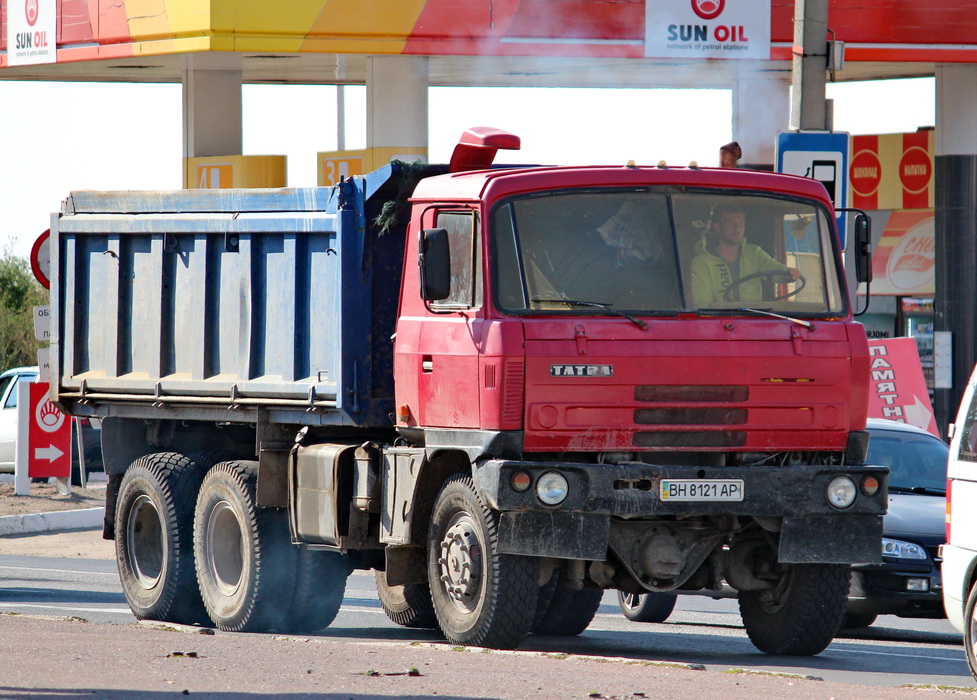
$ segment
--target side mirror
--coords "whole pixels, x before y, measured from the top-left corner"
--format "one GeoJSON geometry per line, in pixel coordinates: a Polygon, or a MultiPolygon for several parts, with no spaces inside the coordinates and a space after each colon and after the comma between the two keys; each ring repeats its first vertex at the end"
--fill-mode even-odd
{"type": "Polygon", "coordinates": [[[443,228],[423,230],[419,244],[419,257],[418,261],[420,274],[421,296],[426,302],[443,300],[449,297],[451,288],[451,273],[449,245],[447,231],[443,228]]]}
{"type": "Polygon", "coordinates": [[[864,212],[857,214],[854,220],[854,258],[856,280],[861,283],[870,283],[873,277],[872,268],[871,220],[864,212]]]}

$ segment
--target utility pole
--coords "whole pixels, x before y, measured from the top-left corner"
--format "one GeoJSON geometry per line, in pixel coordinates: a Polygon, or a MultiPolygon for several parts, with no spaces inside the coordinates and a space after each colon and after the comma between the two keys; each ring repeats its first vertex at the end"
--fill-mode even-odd
{"type": "Polygon", "coordinates": [[[826,130],[830,128],[826,98],[826,80],[828,52],[827,34],[828,0],[795,0],[794,31],[792,69],[792,91],[790,125],[791,130],[826,130]]]}

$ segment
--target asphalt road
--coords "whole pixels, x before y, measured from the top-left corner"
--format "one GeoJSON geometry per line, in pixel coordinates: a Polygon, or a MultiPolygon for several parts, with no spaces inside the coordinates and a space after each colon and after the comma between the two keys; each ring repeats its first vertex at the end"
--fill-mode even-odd
{"type": "MultiPolygon", "coordinates": [[[[883,615],[874,626],[836,639],[821,655],[805,658],[775,657],[762,654],[751,645],[740,623],[736,601],[683,595],[669,620],[661,624],[629,623],[618,611],[615,593],[608,593],[591,627],[578,638],[529,637],[519,650],[618,659],[701,665],[707,670],[721,672],[738,669],[764,673],[788,673],[874,688],[894,688],[910,684],[977,689],[968,671],[958,635],[945,620],[909,620],[883,615]]],[[[0,613],[82,618],[98,624],[127,624],[135,621],[125,604],[113,560],[91,558],[0,554],[0,613]]],[[[349,579],[343,608],[332,626],[314,636],[326,640],[366,643],[396,643],[406,648],[422,643],[443,644],[437,633],[400,628],[387,620],[377,601],[372,575],[357,571],[349,579]]]]}

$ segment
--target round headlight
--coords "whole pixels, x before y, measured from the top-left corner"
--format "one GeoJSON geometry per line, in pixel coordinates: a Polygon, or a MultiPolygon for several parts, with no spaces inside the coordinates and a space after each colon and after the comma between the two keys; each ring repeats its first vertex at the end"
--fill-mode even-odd
{"type": "Polygon", "coordinates": [[[826,496],[829,503],[834,507],[840,509],[844,509],[850,507],[856,498],[856,487],[852,479],[847,476],[837,476],[829,483],[826,496]]]}
{"type": "Polygon", "coordinates": [[[556,472],[547,472],[538,479],[536,486],[536,492],[539,499],[546,505],[556,505],[562,502],[567,497],[568,491],[568,484],[566,478],[562,475],[556,472]]]}

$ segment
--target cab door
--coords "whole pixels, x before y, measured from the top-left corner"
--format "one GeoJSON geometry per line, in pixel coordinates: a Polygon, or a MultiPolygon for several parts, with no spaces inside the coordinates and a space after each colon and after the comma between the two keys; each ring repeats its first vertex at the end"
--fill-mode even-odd
{"type": "Polygon", "coordinates": [[[472,209],[453,208],[427,211],[424,217],[425,228],[443,228],[447,232],[451,264],[451,284],[447,299],[432,302],[417,316],[400,318],[397,335],[398,357],[397,382],[407,379],[417,389],[400,394],[410,403],[411,424],[422,427],[479,428],[479,360],[482,326],[482,280],[479,223],[477,213],[472,209]],[[401,342],[410,342],[415,347],[407,347],[401,342]]]}

